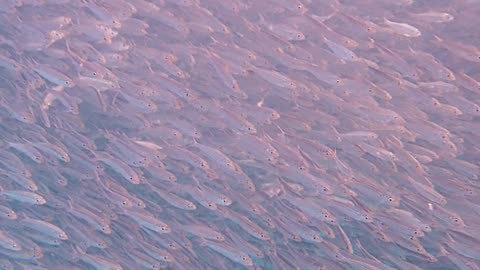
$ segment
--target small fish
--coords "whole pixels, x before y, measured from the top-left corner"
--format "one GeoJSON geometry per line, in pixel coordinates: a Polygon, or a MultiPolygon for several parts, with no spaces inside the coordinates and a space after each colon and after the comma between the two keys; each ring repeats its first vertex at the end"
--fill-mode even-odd
{"type": "Polygon", "coordinates": [[[22,155],[23,155],[27,157],[34,162],[38,164],[45,162],[45,157],[32,145],[28,143],[19,143],[9,142],[8,145],[11,149],[13,149],[22,155]]]}
{"type": "Polygon", "coordinates": [[[213,167],[220,168],[225,171],[238,174],[239,168],[237,164],[226,155],[222,151],[212,147],[198,143],[194,143],[191,147],[197,151],[195,152],[206,158],[209,163],[213,167]]]}
{"type": "Polygon", "coordinates": [[[6,249],[13,251],[20,251],[22,248],[20,244],[13,238],[9,235],[2,231],[0,231],[0,247],[6,249]]]}
{"type": "Polygon", "coordinates": [[[33,143],[33,146],[41,151],[42,153],[50,155],[53,157],[57,158],[57,159],[66,163],[70,162],[71,158],[67,151],[62,148],[62,147],[49,143],[33,143]]]}
{"type": "Polygon", "coordinates": [[[62,242],[60,239],[53,237],[47,235],[39,234],[36,232],[25,231],[24,234],[26,236],[37,242],[37,243],[49,246],[59,246],[63,243],[62,242]]]}
{"type": "Polygon", "coordinates": [[[296,242],[300,242],[305,241],[306,243],[310,243],[315,244],[323,242],[322,237],[314,230],[310,228],[306,225],[301,223],[300,221],[294,220],[285,216],[281,215],[281,216],[276,217],[278,223],[281,229],[282,233],[286,233],[288,238],[296,242]]]}
{"type": "Polygon", "coordinates": [[[248,267],[252,267],[254,265],[253,261],[249,255],[245,253],[226,243],[215,242],[215,241],[204,240],[201,245],[206,246],[215,251],[221,254],[234,262],[248,267]]]}
{"type": "Polygon", "coordinates": [[[38,194],[28,191],[16,190],[12,190],[10,191],[6,191],[0,192],[0,194],[4,195],[10,199],[18,201],[24,203],[26,203],[38,205],[42,205],[46,204],[46,202],[45,198],[38,194]]]}
{"type": "Polygon", "coordinates": [[[397,34],[402,35],[409,38],[418,37],[422,35],[421,31],[415,27],[406,23],[394,22],[384,18],[384,22],[388,27],[390,30],[397,34]]]}
{"type": "Polygon", "coordinates": [[[94,62],[102,64],[106,64],[106,60],[105,56],[89,43],[79,39],[75,39],[70,41],[66,39],[66,48],[69,54],[76,59],[83,61],[87,61],[94,62]]]}
{"type": "Polygon", "coordinates": [[[140,184],[140,178],[136,172],[129,166],[121,160],[112,156],[109,154],[105,152],[98,152],[94,155],[96,155],[97,159],[106,165],[112,170],[121,176],[126,180],[133,184],[137,185],[140,184]]]}
{"type": "Polygon", "coordinates": [[[171,226],[167,224],[159,219],[149,214],[141,212],[133,211],[128,211],[125,213],[134,220],[141,226],[147,229],[160,233],[170,233],[172,230],[171,226]]]}
{"type": "Polygon", "coordinates": [[[79,76],[77,80],[78,85],[82,87],[91,87],[95,89],[100,92],[101,92],[114,89],[119,87],[118,83],[115,82],[110,80],[104,79],[95,78],[93,77],[79,76]]]}
{"type": "Polygon", "coordinates": [[[128,94],[124,91],[120,91],[115,97],[115,102],[113,103],[123,111],[125,110],[132,111],[139,113],[153,113],[157,111],[158,107],[155,102],[144,97],[138,97],[128,94]]]}
{"type": "Polygon", "coordinates": [[[470,62],[480,63],[480,50],[475,46],[471,45],[467,43],[460,42],[453,40],[445,40],[441,38],[436,35],[434,35],[435,40],[434,41],[435,44],[447,50],[454,55],[470,62]]]}
{"type": "Polygon", "coordinates": [[[133,142],[139,145],[147,148],[151,150],[158,151],[162,150],[163,148],[159,145],[153,142],[141,140],[136,140],[133,142]]]}
{"type": "Polygon", "coordinates": [[[37,63],[33,64],[33,70],[43,78],[51,83],[61,87],[68,88],[74,87],[76,85],[74,81],[69,77],[61,72],[50,66],[45,64],[35,64],[37,63]]]}
{"type": "MultiPolygon", "coordinates": [[[[102,257],[98,255],[93,255],[83,252],[83,254],[80,258],[81,261],[89,265],[94,267],[94,269],[101,270],[99,269],[110,270],[123,270],[123,267],[121,266],[111,259],[109,259],[102,257]]],[[[77,249],[79,249],[78,246],[77,249]]]]}
{"type": "Polygon", "coordinates": [[[140,245],[142,246],[143,250],[143,252],[147,254],[158,261],[163,262],[171,262],[175,261],[175,260],[174,256],[167,251],[161,248],[156,245],[149,243],[146,241],[142,241],[140,245]]]}
{"type": "Polygon", "coordinates": [[[68,201],[69,207],[68,212],[74,217],[85,222],[90,226],[95,229],[107,235],[111,235],[112,231],[110,224],[110,220],[98,214],[91,210],[80,205],[73,205],[68,201]]]}
{"type": "Polygon", "coordinates": [[[370,223],[374,222],[374,213],[364,209],[359,205],[357,205],[350,200],[337,197],[333,197],[326,204],[329,211],[331,211],[335,216],[342,217],[347,217],[357,221],[366,223],[370,223]]]}
{"type": "Polygon", "coordinates": [[[452,15],[448,13],[444,12],[439,12],[431,11],[429,12],[419,13],[415,13],[409,14],[409,15],[418,20],[419,20],[430,23],[445,23],[453,21],[455,17],[452,15]]]}
{"type": "Polygon", "coordinates": [[[269,235],[268,232],[247,217],[239,213],[229,209],[225,208],[219,208],[218,211],[228,219],[236,224],[249,234],[259,240],[266,241],[272,240],[269,235]]]}
{"type": "Polygon", "coordinates": [[[145,267],[142,269],[160,269],[162,264],[156,259],[148,255],[146,255],[144,251],[136,248],[130,248],[132,249],[128,249],[127,255],[130,259],[131,261],[135,263],[135,265],[139,265],[145,267]]]}
{"type": "Polygon", "coordinates": [[[266,69],[261,68],[252,66],[252,71],[254,72],[263,79],[268,82],[276,86],[285,88],[292,89],[296,88],[296,84],[293,80],[282,74],[274,70],[266,69]]]}
{"type": "MultiPolygon", "coordinates": [[[[9,58],[9,57],[2,55],[0,55],[0,68],[3,68],[8,70],[11,71],[17,72],[21,70],[21,65],[14,60],[9,58]]],[[[3,52],[2,53],[3,55],[3,52]]]]}
{"type": "Polygon", "coordinates": [[[21,225],[33,230],[51,237],[59,239],[64,241],[69,239],[68,236],[64,230],[57,226],[51,223],[42,220],[31,218],[24,216],[24,217],[20,222],[21,225]]]}
{"type": "Polygon", "coordinates": [[[352,51],[348,48],[344,46],[341,44],[336,43],[330,40],[325,37],[323,37],[323,39],[325,43],[332,52],[341,59],[345,61],[355,61],[359,60],[359,57],[352,51]]]}
{"type": "Polygon", "coordinates": [[[190,224],[188,225],[181,225],[180,228],[185,231],[191,234],[195,235],[204,239],[218,241],[220,242],[225,241],[225,236],[221,233],[208,226],[200,225],[196,225],[190,224]]]}
{"type": "Polygon", "coordinates": [[[5,259],[0,259],[0,269],[5,270],[14,270],[14,266],[9,260],[5,259]]]}
{"type": "Polygon", "coordinates": [[[156,193],[164,200],[169,204],[179,209],[190,211],[196,210],[197,206],[192,202],[188,200],[184,199],[177,195],[170,192],[166,192],[160,189],[154,189],[153,191],[156,193]]]}
{"type": "Polygon", "coordinates": [[[288,41],[302,41],[306,39],[306,37],[301,31],[297,30],[296,29],[284,24],[270,24],[268,27],[269,30],[277,36],[288,41]]]}
{"type": "Polygon", "coordinates": [[[148,34],[148,30],[151,26],[146,22],[142,20],[135,18],[130,18],[127,20],[122,22],[122,26],[120,30],[120,34],[125,35],[139,36],[143,36],[148,34]]]}
{"type": "Polygon", "coordinates": [[[96,4],[92,3],[82,2],[85,6],[96,18],[100,22],[114,28],[119,29],[123,26],[122,25],[121,21],[112,14],[105,8],[96,4]]]}
{"type": "Polygon", "coordinates": [[[79,246],[85,249],[92,247],[103,249],[107,248],[109,245],[105,239],[95,231],[91,231],[91,227],[80,222],[67,227],[66,230],[71,240],[76,242],[79,246]]]}
{"type": "Polygon", "coordinates": [[[180,188],[186,193],[187,193],[196,201],[201,205],[206,208],[214,211],[218,209],[218,206],[213,199],[208,198],[208,194],[205,194],[203,191],[196,187],[192,186],[188,186],[188,188],[183,186],[180,188]]]}
{"type": "Polygon", "coordinates": [[[3,218],[11,220],[16,220],[18,217],[15,211],[6,206],[0,205],[0,218],[3,218]]]}
{"type": "Polygon", "coordinates": [[[371,145],[363,142],[360,142],[356,144],[361,150],[380,159],[387,161],[398,161],[398,159],[395,154],[390,151],[389,150],[374,146],[371,145]]]}
{"type": "Polygon", "coordinates": [[[26,124],[32,124],[36,122],[36,120],[35,115],[30,106],[26,104],[22,104],[20,101],[16,101],[10,102],[0,97],[0,104],[1,102],[0,108],[6,111],[6,115],[7,115],[16,120],[26,124]]]}

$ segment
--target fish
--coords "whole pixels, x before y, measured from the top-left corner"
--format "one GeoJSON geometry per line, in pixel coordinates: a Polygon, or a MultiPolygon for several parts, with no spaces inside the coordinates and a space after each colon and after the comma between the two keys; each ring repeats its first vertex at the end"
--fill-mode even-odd
{"type": "Polygon", "coordinates": [[[13,149],[22,155],[27,157],[32,161],[38,164],[44,163],[45,161],[45,157],[32,145],[26,142],[22,143],[20,143],[10,142],[6,144],[10,147],[9,148],[13,149]]]}
{"type": "Polygon", "coordinates": [[[1,191],[0,194],[5,196],[10,199],[13,200],[24,203],[32,204],[37,205],[43,205],[47,203],[46,199],[42,196],[36,193],[28,191],[18,190],[11,190],[7,191],[1,191]]]}
{"type": "Polygon", "coordinates": [[[149,214],[135,211],[127,211],[126,214],[131,218],[137,222],[142,228],[145,228],[153,231],[159,233],[170,233],[172,230],[171,226],[159,219],[149,214]]]}
{"type": "Polygon", "coordinates": [[[409,24],[405,23],[391,21],[385,18],[384,19],[384,24],[393,32],[400,35],[410,38],[420,37],[422,35],[421,31],[417,28],[409,24]]]}
{"type": "Polygon", "coordinates": [[[228,219],[239,226],[246,232],[257,239],[263,241],[267,241],[271,240],[271,238],[268,233],[267,231],[266,231],[261,227],[249,219],[249,218],[242,215],[241,214],[231,210],[223,208],[219,208],[217,211],[221,213],[228,219]]]}
{"type": "MultiPolygon", "coordinates": [[[[186,35],[190,33],[190,30],[183,18],[176,16],[171,12],[166,9],[162,9],[156,5],[145,1],[148,5],[148,12],[142,13],[147,17],[159,23],[164,26],[166,26],[171,29],[176,31],[179,35],[186,35]],[[155,10],[157,12],[151,12],[155,10]]],[[[138,2],[140,1],[136,0],[138,2]]]]}
{"type": "Polygon", "coordinates": [[[276,86],[284,88],[293,89],[297,87],[295,82],[291,79],[284,75],[276,71],[257,67],[251,66],[252,71],[257,74],[263,79],[269,83],[270,83],[276,86]]]}
{"type": "Polygon", "coordinates": [[[195,149],[197,153],[206,158],[212,166],[215,166],[230,173],[238,174],[240,169],[238,165],[229,157],[220,150],[200,143],[195,143],[190,146],[190,148],[195,149]]]}
{"type": "Polygon", "coordinates": [[[7,249],[11,251],[20,251],[22,248],[20,244],[11,236],[3,231],[0,231],[0,247],[4,249],[7,249]]]}
{"type": "Polygon", "coordinates": [[[16,174],[17,173],[27,178],[32,176],[31,172],[27,166],[14,154],[9,152],[3,151],[0,155],[0,167],[5,170],[16,174]]]}
{"type": "Polygon", "coordinates": [[[7,115],[16,120],[26,124],[33,124],[37,122],[36,118],[33,111],[31,107],[26,104],[22,104],[21,102],[9,102],[0,97],[1,107],[1,108],[7,112],[7,115]]]}
{"type": "Polygon", "coordinates": [[[66,43],[66,48],[68,53],[74,58],[79,60],[83,62],[91,62],[95,63],[104,64],[107,62],[105,56],[92,45],[84,40],[78,39],[67,39],[65,43],[66,43]]]}
{"type": "Polygon", "coordinates": [[[130,18],[126,20],[121,22],[122,25],[119,31],[120,34],[130,36],[128,35],[135,36],[143,36],[148,34],[148,30],[151,26],[145,21],[140,19],[134,18],[130,18]]]}
{"type": "Polygon", "coordinates": [[[456,18],[455,17],[449,13],[445,12],[444,12],[428,11],[430,12],[416,13],[412,13],[408,15],[414,18],[414,19],[422,21],[429,23],[447,23],[452,21],[456,18]]]}
{"type": "Polygon", "coordinates": [[[107,9],[101,6],[91,3],[83,3],[83,6],[86,7],[89,12],[100,22],[114,28],[119,29],[123,26],[119,18],[115,17],[115,15],[111,14],[107,9]]]}
{"type": "Polygon", "coordinates": [[[67,234],[64,230],[57,226],[49,222],[48,222],[41,220],[28,217],[25,215],[23,216],[25,217],[20,220],[19,221],[21,225],[29,229],[31,229],[38,232],[50,237],[55,238],[59,240],[65,241],[69,239],[67,234]]]}
{"type": "Polygon", "coordinates": [[[404,54],[406,58],[412,57],[412,61],[417,62],[419,66],[428,71],[434,79],[439,80],[455,81],[456,79],[454,72],[433,55],[427,52],[420,50],[415,49],[409,46],[409,54],[404,54]]]}
{"type": "Polygon", "coordinates": [[[113,232],[110,225],[111,223],[109,219],[92,211],[92,210],[80,205],[75,205],[68,201],[68,206],[67,210],[69,214],[77,219],[86,222],[90,226],[96,230],[101,232],[104,234],[109,235],[113,232]]]}
{"type": "Polygon", "coordinates": [[[145,241],[140,244],[143,248],[143,252],[147,254],[153,258],[161,262],[168,262],[166,263],[174,262],[175,260],[174,256],[168,252],[168,251],[158,247],[145,241]]]}
{"type": "Polygon", "coordinates": [[[443,39],[436,35],[434,35],[434,44],[449,51],[452,54],[457,57],[461,58],[470,62],[480,63],[480,50],[476,47],[472,45],[451,40],[447,40],[443,39]]]}
{"type": "MultiPolygon", "coordinates": [[[[151,161],[150,158],[153,160],[150,155],[148,155],[146,151],[141,151],[145,149],[143,149],[136,144],[132,143],[132,139],[125,135],[121,134],[107,132],[102,136],[108,140],[107,148],[109,153],[110,154],[124,162],[129,166],[135,167],[139,167],[147,165],[151,161]]],[[[154,155],[152,152],[152,156],[154,155]]]]}
{"type": "Polygon", "coordinates": [[[1,56],[0,54],[0,67],[7,70],[15,72],[19,72],[22,68],[21,64],[16,62],[16,61],[8,57],[3,55],[3,51],[1,56]]]}
{"type": "Polygon", "coordinates": [[[359,57],[352,51],[348,48],[342,45],[343,44],[338,44],[332,41],[325,37],[323,37],[323,41],[332,52],[342,60],[347,61],[358,61],[359,57]]]}
{"type": "Polygon", "coordinates": [[[75,24],[71,30],[71,34],[75,36],[81,36],[85,37],[89,41],[98,44],[104,43],[105,44],[112,44],[112,39],[118,36],[118,31],[111,27],[105,24],[92,20],[94,21],[86,21],[81,24],[75,24]]]}
{"type": "Polygon", "coordinates": [[[115,82],[107,79],[103,79],[86,76],[78,76],[77,81],[78,85],[82,87],[91,87],[95,89],[96,91],[101,92],[118,88],[119,87],[118,83],[115,82]]]}
{"type": "Polygon", "coordinates": [[[64,229],[68,233],[70,241],[75,241],[80,248],[87,249],[93,247],[100,249],[104,249],[108,247],[109,243],[95,232],[90,231],[90,227],[81,223],[77,223],[79,224],[70,225],[64,229]]]}
{"type": "Polygon", "coordinates": [[[370,223],[374,222],[374,214],[367,210],[363,209],[361,205],[357,205],[350,200],[336,197],[332,197],[326,204],[326,207],[328,211],[332,212],[335,216],[344,218],[347,223],[349,218],[361,222],[370,223]]]}
{"type": "Polygon", "coordinates": [[[208,195],[205,192],[198,188],[193,186],[189,186],[185,187],[183,186],[178,188],[181,189],[175,192],[183,192],[188,194],[197,202],[204,207],[210,210],[216,211],[218,208],[218,206],[214,199],[210,199],[208,195]]]}
{"type": "Polygon", "coordinates": [[[306,38],[305,34],[298,30],[290,26],[285,24],[281,24],[277,23],[278,24],[268,24],[267,29],[273,33],[276,36],[281,39],[288,41],[302,41],[306,39],[306,38]]]}
{"type": "Polygon", "coordinates": [[[71,158],[68,152],[60,146],[54,144],[48,143],[33,143],[33,146],[38,149],[45,154],[47,154],[58,159],[59,160],[64,162],[67,163],[71,161],[71,158]]]}
{"type": "Polygon", "coordinates": [[[447,237],[450,241],[446,241],[446,245],[450,247],[450,248],[454,250],[458,250],[458,253],[467,258],[476,260],[476,251],[466,247],[475,247],[479,240],[478,238],[473,235],[459,231],[453,230],[447,232],[447,237]]]}
{"type": "Polygon", "coordinates": [[[96,269],[120,270],[123,270],[123,267],[114,261],[115,260],[110,259],[97,255],[88,254],[83,251],[81,251],[80,260],[85,263],[89,265],[94,267],[96,269]]]}
{"type": "Polygon", "coordinates": [[[0,218],[2,218],[12,220],[16,220],[18,217],[17,213],[15,211],[8,207],[3,205],[0,205],[0,218]]]}
{"type": "Polygon", "coordinates": [[[168,148],[164,147],[164,152],[168,158],[175,160],[183,161],[193,166],[197,170],[199,170],[205,173],[212,178],[216,178],[216,174],[209,164],[209,162],[200,156],[190,150],[179,147],[168,146],[168,148]]]}
{"type": "Polygon", "coordinates": [[[210,241],[209,240],[206,240],[202,241],[201,246],[205,246],[215,251],[236,263],[249,267],[254,266],[253,261],[249,255],[239,250],[235,249],[235,247],[228,245],[230,244],[210,241]]]}
{"type": "Polygon", "coordinates": [[[43,64],[32,63],[31,65],[33,66],[33,70],[43,78],[51,83],[60,87],[66,88],[70,88],[75,86],[76,85],[73,79],[72,79],[66,75],[59,71],[54,68],[50,67],[49,65],[43,64]]]}
{"type": "Polygon", "coordinates": [[[204,239],[222,242],[225,241],[225,237],[223,234],[208,226],[204,225],[186,224],[188,225],[181,225],[180,228],[184,231],[204,239]]]}
{"type": "Polygon", "coordinates": [[[288,235],[287,239],[298,242],[302,242],[303,241],[307,243],[317,244],[324,241],[321,235],[314,230],[310,228],[305,224],[303,224],[299,221],[293,220],[285,216],[279,216],[276,220],[283,233],[288,235]]]}
{"type": "Polygon", "coordinates": [[[14,266],[9,260],[5,259],[0,259],[0,265],[1,269],[8,270],[13,270],[14,268],[14,266]]]}
{"type": "Polygon", "coordinates": [[[116,158],[109,154],[105,152],[96,152],[95,155],[97,158],[97,160],[109,167],[109,168],[129,182],[135,185],[137,185],[141,182],[140,178],[136,172],[130,167],[120,159],[116,158]]]}
{"type": "Polygon", "coordinates": [[[161,189],[153,189],[153,193],[154,192],[159,195],[159,197],[166,201],[170,205],[182,210],[192,211],[197,209],[197,206],[192,202],[177,195],[170,192],[166,192],[161,189]]]}

